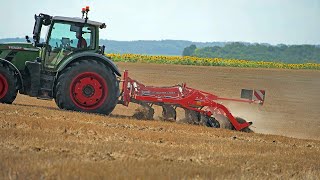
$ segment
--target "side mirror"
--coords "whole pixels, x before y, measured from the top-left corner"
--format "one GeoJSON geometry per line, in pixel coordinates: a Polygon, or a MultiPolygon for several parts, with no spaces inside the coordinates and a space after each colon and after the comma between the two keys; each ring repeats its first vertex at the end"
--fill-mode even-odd
{"type": "Polygon", "coordinates": [[[100,29],[102,29],[106,28],[106,24],[104,23],[100,25],[100,29]]]}

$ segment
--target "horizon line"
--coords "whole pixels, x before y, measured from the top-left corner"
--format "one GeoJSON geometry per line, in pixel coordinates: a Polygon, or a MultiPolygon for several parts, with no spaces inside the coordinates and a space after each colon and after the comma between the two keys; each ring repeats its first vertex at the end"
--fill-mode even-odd
{"type": "MultiPolygon", "coordinates": [[[[143,40],[144,39],[136,40],[117,40],[113,39],[99,38],[99,40],[116,41],[123,42],[127,42],[144,41],[185,41],[195,43],[238,43],[236,42],[240,43],[257,44],[267,44],[272,46],[287,45],[291,46],[294,45],[311,45],[320,46],[320,43],[316,44],[300,43],[301,44],[295,43],[296,44],[286,43],[276,43],[278,44],[263,42],[257,42],[239,41],[198,41],[186,40],[178,39],[180,40],[174,39],[165,39],[143,40]]],[[[26,39],[23,37],[10,37],[6,38],[0,38],[0,40],[7,39],[26,39]]]]}

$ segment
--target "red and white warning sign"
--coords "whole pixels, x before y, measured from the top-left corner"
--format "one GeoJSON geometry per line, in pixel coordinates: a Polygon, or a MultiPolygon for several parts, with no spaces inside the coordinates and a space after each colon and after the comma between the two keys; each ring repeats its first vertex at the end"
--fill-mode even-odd
{"type": "Polygon", "coordinates": [[[265,98],[265,90],[258,90],[246,89],[242,89],[241,92],[241,98],[247,99],[255,101],[259,101],[259,104],[263,105],[265,98]]]}
{"type": "Polygon", "coordinates": [[[254,90],[253,96],[253,100],[257,100],[264,101],[265,91],[266,90],[254,90]]]}

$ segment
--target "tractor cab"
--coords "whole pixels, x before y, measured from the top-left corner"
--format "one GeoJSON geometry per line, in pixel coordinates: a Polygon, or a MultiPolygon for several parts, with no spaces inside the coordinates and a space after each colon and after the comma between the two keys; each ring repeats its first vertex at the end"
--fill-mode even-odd
{"type": "MultiPolygon", "coordinates": [[[[6,92],[2,93],[4,97],[0,98],[0,102],[11,103],[15,98],[17,92],[41,99],[49,100],[54,98],[57,99],[58,92],[68,93],[65,88],[71,89],[74,88],[83,90],[83,93],[77,93],[72,90],[74,101],[80,103],[79,107],[83,109],[90,108],[97,110],[100,108],[91,108],[96,104],[100,105],[106,102],[107,95],[102,91],[108,75],[109,81],[109,86],[105,86],[104,89],[107,93],[107,87],[113,87],[112,91],[116,94],[119,90],[115,89],[118,85],[118,81],[115,76],[121,76],[120,72],[116,65],[109,58],[104,55],[104,46],[99,46],[99,29],[103,29],[107,27],[104,23],[88,20],[89,7],[82,8],[82,18],[78,18],[58,16],[52,16],[44,14],[35,15],[35,22],[33,30],[33,44],[31,44],[29,38],[26,36],[27,42],[23,45],[7,44],[0,48],[9,52],[1,53],[6,56],[3,60],[0,56],[0,70],[4,69],[3,67],[9,67],[9,69],[5,69],[5,74],[9,77],[13,74],[17,80],[12,86],[8,87],[13,93],[12,97],[6,92]],[[60,81],[67,81],[64,75],[69,73],[73,74],[68,76],[70,78],[78,78],[80,82],[82,79],[84,84],[79,87],[76,81],[63,88],[60,81]],[[47,27],[47,34],[44,42],[40,42],[41,33],[43,27],[47,27]],[[2,100],[5,96],[10,96],[9,100],[2,100]],[[86,98],[90,99],[83,102],[78,102],[86,98]],[[82,72],[81,76],[77,77],[79,72],[82,72]],[[71,69],[79,69],[75,72],[71,69]],[[100,69],[98,74],[95,72],[100,69]]],[[[113,94],[112,101],[110,111],[116,103],[117,96],[113,94]]]]}
{"type": "Polygon", "coordinates": [[[50,71],[56,71],[63,59],[81,52],[88,52],[104,54],[104,47],[99,47],[99,29],[102,29],[106,27],[104,23],[88,20],[88,15],[89,7],[82,10],[83,15],[82,18],[74,18],[58,16],[51,16],[44,14],[35,15],[35,22],[33,34],[34,44],[37,47],[41,48],[40,57],[36,60],[41,63],[44,68],[50,71]],[[45,42],[40,42],[40,37],[41,31],[43,26],[48,26],[48,30],[45,42]]]}

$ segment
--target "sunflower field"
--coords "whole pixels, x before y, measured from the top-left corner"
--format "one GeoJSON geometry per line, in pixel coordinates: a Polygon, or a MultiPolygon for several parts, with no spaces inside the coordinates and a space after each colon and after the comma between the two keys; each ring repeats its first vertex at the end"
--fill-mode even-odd
{"type": "Polygon", "coordinates": [[[109,57],[115,62],[135,62],[146,63],[169,64],[189,65],[202,66],[215,66],[238,67],[262,68],[271,68],[294,69],[315,69],[320,70],[320,63],[313,63],[291,64],[279,62],[256,61],[242,60],[234,59],[212,58],[204,58],[185,56],[155,56],[149,55],[127,54],[105,54],[109,57]]]}

